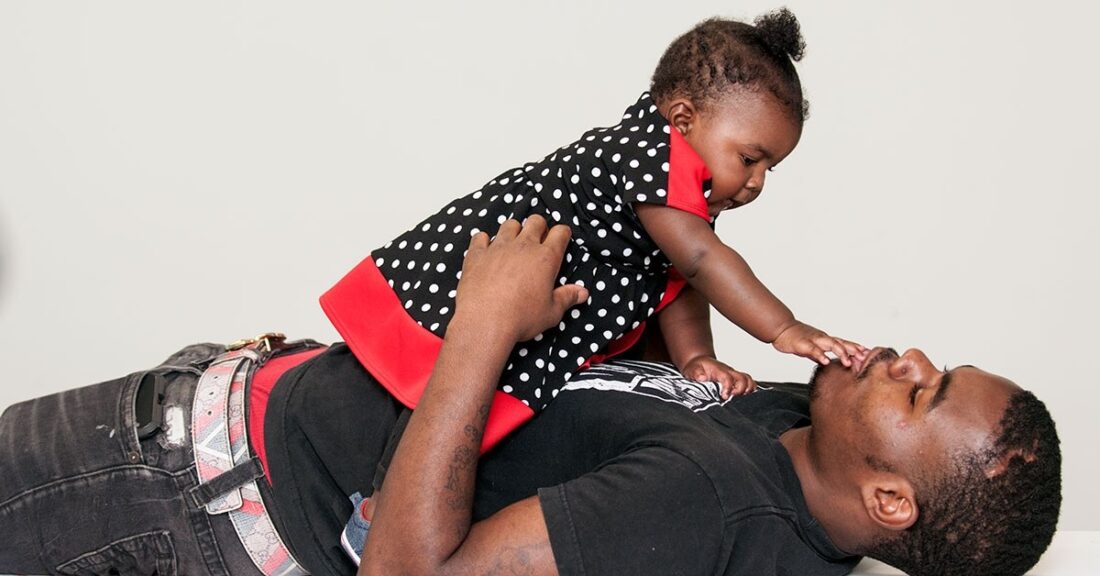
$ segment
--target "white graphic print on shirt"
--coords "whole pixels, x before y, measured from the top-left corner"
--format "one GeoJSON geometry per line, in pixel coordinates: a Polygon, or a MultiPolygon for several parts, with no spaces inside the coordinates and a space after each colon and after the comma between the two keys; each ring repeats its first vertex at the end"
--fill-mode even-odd
{"type": "Polygon", "coordinates": [[[667,402],[675,403],[697,412],[722,404],[719,385],[714,382],[698,382],[687,379],[671,364],[622,360],[617,360],[596,365],[576,375],[562,390],[601,390],[625,392],[646,396],[667,402]]]}

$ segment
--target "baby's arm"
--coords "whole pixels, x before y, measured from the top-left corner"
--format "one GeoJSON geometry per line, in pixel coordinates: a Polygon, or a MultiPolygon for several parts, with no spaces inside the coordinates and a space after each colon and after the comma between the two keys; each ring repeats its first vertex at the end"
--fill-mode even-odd
{"type": "Polygon", "coordinates": [[[824,364],[829,362],[825,353],[830,350],[847,366],[850,362],[849,357],[864,354],[864,349],[860,345],[834,337],[796,320],[792,312],[759,281],[743,258],[720,240],[705,220],[674,208],[639,203],[634,205],[643,227],[682,275],[725,317],[759,340],[770,343],[779,351],[800,355],[824,364]]]}
{"type": "Polygon", "coordinates": [[[700,293],[689,285],[683,288],[679,295],[662,310],[657,318],[671,360],[685,377],[699,382],[708,381],[718,383],[722,399],[751,392],[757,387],[750,375],[735,370],[716,359],[710,325],[710,305],[700,293]]]}

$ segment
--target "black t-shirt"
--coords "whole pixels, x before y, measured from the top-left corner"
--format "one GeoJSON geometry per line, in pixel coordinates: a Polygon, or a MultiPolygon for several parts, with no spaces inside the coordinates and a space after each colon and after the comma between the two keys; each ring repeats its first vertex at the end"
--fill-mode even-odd
{"type": "MultiPolygon", "coordinates": [[[[685,381],[673,367],[661,364],[617,360],[580,373],[541,415],[502,441],[480,460],[473,517],[481,520],[513,502],[538,494],[561,574],[629,574],[818,575],[847,574],[859,560],[836,549],[807,509],[788,453],[777,440],[780,433],[807,422],[808,407],[805,397],[776,391],[762,391],[721,404],[714,384],[685,381]]],[[[356,571],[339,546],[339,535],[352,510],[346,495],[368,488],[399,408],[362,369],[346,347],[339,345],[285,375],[273,392],[265,423],[276,525],[294,554],[312,574],[352,574],[356,571]]]]}

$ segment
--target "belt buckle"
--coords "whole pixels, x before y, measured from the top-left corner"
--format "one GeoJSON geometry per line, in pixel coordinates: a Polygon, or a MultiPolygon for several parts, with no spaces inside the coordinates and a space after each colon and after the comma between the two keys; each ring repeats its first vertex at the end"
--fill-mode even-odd
{"type": "Polygon", "coordinates": [[[257,348],[266,353],[272,352],[275,346],[283,343],[286,338],[285,334],[278,332],[264,332],[252,338],[238,340],[231,343],[226,346],[227,351],[234,351],[249,347],[257,348]]]}

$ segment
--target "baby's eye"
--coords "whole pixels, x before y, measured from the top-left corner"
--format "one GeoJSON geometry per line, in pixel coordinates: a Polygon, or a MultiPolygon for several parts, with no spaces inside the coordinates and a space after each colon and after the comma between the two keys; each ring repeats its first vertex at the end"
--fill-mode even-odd
{"type": "Polygon", "coordinates": [[[759,160],[745,155],[741,155],[741,158],[745,166],[751,166],[758,162],[759,160]]]}

